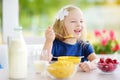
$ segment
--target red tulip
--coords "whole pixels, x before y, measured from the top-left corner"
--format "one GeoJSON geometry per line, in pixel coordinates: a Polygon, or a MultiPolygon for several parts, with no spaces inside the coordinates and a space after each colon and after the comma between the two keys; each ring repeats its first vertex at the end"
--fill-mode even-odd
{"type": "Polygon", "coordinates": [[[113,51],[117,51],[120,50],[120,45],[118,44],[116,44],[114,48],[112,48],[113,51]]]}
{"type": "Polygon", "coordinates": [[[96,30],[95,29],[94,33],[96,37],[100,37],[101,35],[100,31],[96,30]]]}
{"type": "Polygon", "coordinates": [[[113,30],[110,30],[109,32],[110,38],[111,40],[115,40],[115,34],[113,30]]]}
{"type": "Polygon", "coordinates": [[[105,28],[104,30],[101,31],[105,34],[106,32],[105,28]]]}
{"type": "Polygon", "coordinates": [[[101,43],[104,47],[106,45],[109,39],[108,38],[104,38],[105,39],[102,39],[101,43]]]}

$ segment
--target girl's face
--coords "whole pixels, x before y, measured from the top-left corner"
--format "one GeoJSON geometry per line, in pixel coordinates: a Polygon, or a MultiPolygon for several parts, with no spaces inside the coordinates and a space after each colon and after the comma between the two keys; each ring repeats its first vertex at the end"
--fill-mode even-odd
{"type": "Polygon", "coordinates": [[[81,33],[83,29],[83,21],[84,23],[83,17],[83,13],[79,10],[74,10],[70,11],[68,16],[65,17],[64,21],[65,29],[66,29],[68,34],[71,35],[72,35],[77,38],[79,38],[81,35],[81,33]]]}

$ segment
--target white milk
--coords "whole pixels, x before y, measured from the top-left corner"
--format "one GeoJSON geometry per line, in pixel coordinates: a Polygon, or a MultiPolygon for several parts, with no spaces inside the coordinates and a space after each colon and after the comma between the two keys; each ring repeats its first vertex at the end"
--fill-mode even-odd
{"type": "Polygon", "coordinates": [[[35,60],[37,61],[34,61],[34,69],[36,73],[41,73],[45,71],[46,71],[47,67],[48,67],[49,63],[48,61],[39,60],[35,60]]]}
{"type": "Polygon", "coordinates": [[[17,38],[11,39],[9,39],[9,46],[8,44],[9,52],[8,56],[9,54],[9,78],[19,79],[20,78],[26,78],[27,76],[27,48],[23,38],[22,37],[21,35],[17,40],[17,38]]]}

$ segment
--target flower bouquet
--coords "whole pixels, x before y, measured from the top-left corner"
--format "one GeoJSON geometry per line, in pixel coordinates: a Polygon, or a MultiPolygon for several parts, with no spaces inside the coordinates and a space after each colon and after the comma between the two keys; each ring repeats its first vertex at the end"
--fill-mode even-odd
{"type": "Polygon", "coordinates": [[[108,31],[104,30],[98,31],[100,30],[95,30],[94,32],[95,38],[96,40],[94,44],[93,42],[93,46],[96,54],[112,54],[120,50],[120,46],[115,36],[115,34],[113,30],[108,31]]]}

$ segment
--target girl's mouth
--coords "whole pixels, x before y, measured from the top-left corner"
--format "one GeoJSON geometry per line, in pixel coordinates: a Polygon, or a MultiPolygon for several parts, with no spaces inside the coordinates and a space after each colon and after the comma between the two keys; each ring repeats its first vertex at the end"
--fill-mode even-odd
{"type": "Polygon", "coordinates": [[[75,34],[79,35],[81,32],[81,30],[74,30],[75,34]]]}

